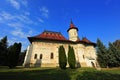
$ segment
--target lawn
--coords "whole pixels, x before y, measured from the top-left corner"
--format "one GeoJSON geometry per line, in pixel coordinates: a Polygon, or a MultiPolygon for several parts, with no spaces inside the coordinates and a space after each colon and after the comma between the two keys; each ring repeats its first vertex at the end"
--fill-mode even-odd
{"type": "Polygon", "coordinates": [[[100,71],[97,70],[92,68],[84,68],[74,69],[70,69],[62,70],[58,68],[20,68],[12,69],[4,68],[0,68],[0,80],[120,80],[120,68],[107,69],[103,69],[100,71]]]}

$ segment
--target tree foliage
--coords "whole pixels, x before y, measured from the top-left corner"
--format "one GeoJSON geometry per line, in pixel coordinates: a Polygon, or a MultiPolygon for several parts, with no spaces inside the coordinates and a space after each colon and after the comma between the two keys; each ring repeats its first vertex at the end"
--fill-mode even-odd
{"type": "Polygon", "coordinates": [[[97,60],[100,66],[103,67],[107,67],[108,64],[107,60],[108,62],[108,56],[106,47],[104,45],[100,40],[99,38],[97,41],[97,60]]]}
{"type": "MultiPolygon", "coordinates": [[[[108,51],[109,55],[109,59],[108,62],[109,60],[108,66],[111,67],[119,67],[120,65],[120,47],[119,49],[118,44],[113,44],[115,43],[117,42],[115,42],[113,43],[109,43],[109,47],[108,51]]],[[[119,43],[119,45],[120,45],[120,44],[119,43]]]]}
{"type": "Polygon", "coordinates": [[[21,50],[21,43],[14,43],[14,45],[11,45],[8,50],[8,64],[9,68],[13,68],[17,66],[20,52],[21,50]]]}
{"type": "Polygon", "coordinates": [[[62,46],[60,46],[59,49],[59,67],[62,69],[66,69],[67,61],[67,60],[64,47],[62,46]]]}
{"type": "Polygon", "coordinates": [[[25,50],[21,52],[19,56],[18,66],[19,64],[21,66],[23,64],[26,53],[27,50],[25,50]]]}
{"type": "Polygon", "coordinates": [[[76,62],[75,55],[73,47],[69,46],[68,51],[68,62],[69,66],[71,69],[75,69],[76,62]]]}
{"type": "Polygon", "coordinates": [[[97,50],[97,54],[98,52],[97,57],[97,59],[101,67],[119,67],[120,65],[120,40],[116,40],[115,42],[111,43],[109,43],[109,45],[108,49],[104,46],[102,42],[98,39],[97,42],[97,47],[98,45],[97,50]]]}
{"type": "Polygon", "coordinates": [[[7,49],[8,45],[7,40],[7,36],[4,36],[6,37],[2,37],[4,38],[0,40],[0,65],[3,66],[7,65],[7,49]]]}

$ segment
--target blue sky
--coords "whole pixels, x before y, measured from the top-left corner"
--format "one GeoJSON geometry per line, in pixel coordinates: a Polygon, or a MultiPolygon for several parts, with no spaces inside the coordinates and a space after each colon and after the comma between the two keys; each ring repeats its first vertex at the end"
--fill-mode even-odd
{"type": "Polygon", "coordinates": [[[29,44],[30,44],[28,40],[27,39],[28,36],[33,36],[39,34],[43,31],[45,30],[56,31],[61,32],[67,39],[68,37],[67,30],[69,27],[70,22],[71,18],[76,27],[80,28],[78,33],[80,38],[85,37],[94,42],[96,42],[97,38],[99,38],[103,41],[106,46],[108,42],[112,42],[118,39],[120,39],[120,0],[0,0],[0,38],[2,38],[7,35],[8,37],[9,46],[15,42],[22,42],[23,46],[22,49],[26,49],[29,44]]]}

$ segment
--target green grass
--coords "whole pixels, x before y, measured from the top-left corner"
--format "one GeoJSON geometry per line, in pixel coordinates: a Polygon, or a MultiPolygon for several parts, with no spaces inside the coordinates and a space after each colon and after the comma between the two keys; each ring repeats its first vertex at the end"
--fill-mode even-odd
{"type": "Polygon", "coordinates": [[[103,69],[100,71],[97,70],[92,68],[84,68],[74,69],[70,69],[62,70],[58,68],[24,68],[8,69],[7,67],[5,68],[1,68],[0,66],[0,80],[120,80],[120,68],[110,69],[103,69]]]}

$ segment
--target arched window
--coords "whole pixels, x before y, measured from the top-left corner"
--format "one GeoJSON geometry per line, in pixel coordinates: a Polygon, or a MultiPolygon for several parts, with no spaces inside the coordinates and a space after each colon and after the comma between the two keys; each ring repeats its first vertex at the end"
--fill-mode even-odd
{"type": "Polygon", "coordinates": [[[34,59],[37,59],[37,54],[35,54],[34,57],[34,59]]]}
{"type": "Polygon", "coordinates": [[[42,59],[43,55],[41,53],[40,55],[40,59],[42,59]]]}
{"type": "Polygon", "coordinates": [[[54,57],[53,53],[51,53],[50,58],[53,59],[54,57]]]}

